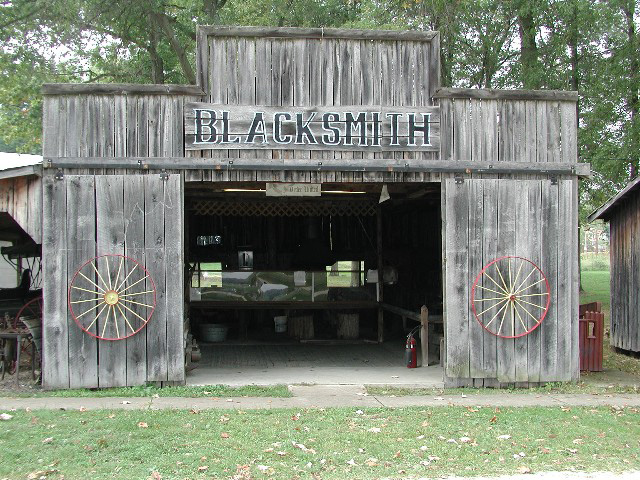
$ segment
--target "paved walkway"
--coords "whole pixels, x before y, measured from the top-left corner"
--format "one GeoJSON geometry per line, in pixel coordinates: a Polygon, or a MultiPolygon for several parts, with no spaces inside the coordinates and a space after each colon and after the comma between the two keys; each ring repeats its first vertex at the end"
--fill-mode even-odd
{"type": "Polygon", "coordinates": [[[633,406],[640,406],[640,394],[541,394],[495,393],[487,394],[427,396],[389,396],[367,395],[363,386],[353,385],[316,385],[312,386],[290,386],[291,398],[260,397],[209,398],[161,397],[131,397],[89,398],[67,397],[15,398],[0,397],[0,410],[19,409],[29,408],[34,409],[147,409],[247,409],[357,407],[392,407],[396,408],[416,406],[430,407],[461,406],[519,407],[536,406],[560,407],[565,406],[614,406],[618,407],[633,406]]]}

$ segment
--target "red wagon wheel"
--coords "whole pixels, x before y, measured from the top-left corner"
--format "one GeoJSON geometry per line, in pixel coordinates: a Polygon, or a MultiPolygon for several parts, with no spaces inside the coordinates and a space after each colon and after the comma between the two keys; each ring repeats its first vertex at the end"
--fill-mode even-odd
{"type": "Polygon", "coordinates": [[[93,258],[81,266],[72,278],[68,294],[69,309],[74,320],[84,332],[99,339],[112,341],[124,339],[134,335],[144,328],[151,318],[156,305],[156,292],[155,285],[148,271],[138,261],[122,255],[111,254],[93,258]]]}
{"type": "Polygon", "coordinates": [[[474,316],[483,328],[494,335],[504,338],[517,338],[527,335],[537,328],[544,319],[548,311],[550,302],[550,289],[548,280],[540,268],[529,259],[515,256],[506,256],[494,260],[485,266],[476,278],[472,288],[471,301],[471,306],[474,316]]]}
{"type": "Polygon", "coordinates": [[[41,325],[42,323],[43,300],[41,295],[30,300],[24,305],[23,305],[14,318],[13,323],[13,328],[28,328],[27,323],[32,323],[28,320],[33,320],[41,325]]]}

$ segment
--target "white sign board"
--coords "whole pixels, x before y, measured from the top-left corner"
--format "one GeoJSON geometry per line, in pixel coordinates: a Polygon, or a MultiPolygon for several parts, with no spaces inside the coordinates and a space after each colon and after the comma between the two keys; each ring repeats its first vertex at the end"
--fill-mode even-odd
{"type": "Polygon", "coordinates": [[[321,184],[301,183],[290,183],[278,182],[276,183],[266,182],[266,196],[274,196],[281,197],[292,196],[296,197],[307,196],[321,196],[321,184]]]}

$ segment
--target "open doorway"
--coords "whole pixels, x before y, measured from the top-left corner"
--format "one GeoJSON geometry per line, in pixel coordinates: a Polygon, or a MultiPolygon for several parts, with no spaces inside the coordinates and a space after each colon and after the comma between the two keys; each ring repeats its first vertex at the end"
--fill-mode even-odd
{"type": "MultiPolygon", "coordinates": [[[[241,371],[246,382],[255,383],[246,372],[253,371],[265,383],[264,373],[286,372],[278,377],[294,383],[309,382],[309,370],[318,373],[322,368],[334,370],[331,375],[342,383],[362,380],[363,372],[373,373],[403,367],[404,342],[408,331],[416,325],[421,306],[426,305],[433,319],[442,318],[440,183],[388,185],[389,199],[381,203],[381,184],[323,184],[320,197],[270,197],[265,195],[266,184],[255,183],[187,183],[185,196],[187,277],[189,293],[189,345],[198,361],[188,379],[208,375],[212,383],[233,383],[222,378],[241,371]]],[[[438,363],[441,328],[435,321],[433,328],[436,339],[431,349],[431,363],[438,363]]]]}

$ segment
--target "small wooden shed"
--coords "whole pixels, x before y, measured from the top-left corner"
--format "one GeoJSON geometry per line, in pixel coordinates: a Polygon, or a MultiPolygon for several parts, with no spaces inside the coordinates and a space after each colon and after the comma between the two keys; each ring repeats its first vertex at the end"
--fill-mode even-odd
{"type": "Polygon", "coordinates": [[[399,317],[389,318],[389,311],[419,311],[422,304],[444,319],[446,385],[501,386],[578,379],[577,189],[579,176],[589,174],[588,165],[576,163],[576,92],[481,90],[440,88],[439,33],[279,28],[199,27],[197,49],[198,85],[45,85],[44,90],[43,256],[44,268],[44,384],[47,389],[185,382],[185,351],[192,335],[206,326],[223,340],[227,326],[240,338],[248,325],[273,327],[274,311],[302,312],[320,335],[335,311],[359,314],[360,328],[353,334],[381,342],[399,317]]]}
{"type": "Polygon", "coordinates": [[[609,222],[610,236],[610,295],[611,301],[610,324],[610,343],[614,347],[631,352],[640,352],[640,231],[640,176],[629,182],[627,186],[610,199],[596,211],[589,216],[588,220],[593,221],[599,219],[609,222]]]}

